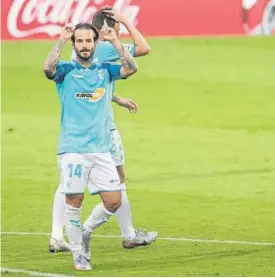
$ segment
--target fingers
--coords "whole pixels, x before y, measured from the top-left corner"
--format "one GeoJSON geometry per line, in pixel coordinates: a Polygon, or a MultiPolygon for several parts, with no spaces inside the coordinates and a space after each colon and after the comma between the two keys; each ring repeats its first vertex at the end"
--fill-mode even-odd
{"type": "Polygon", "coordinates": [[[102,27],[107,28],[109,27],[106,21],[106,19],[104,19],[104,23],[102,27]]]}
{"type": "Polygon", "coordinates": [[[110,29],[111,29],[108,25],[105,19],[104,18],[104,23],[101,29],[101,31],[100,31],[103,36],[108,34],[109,32],[110,34],[110,29]]]}
{"type": "Polygon", "coordinates": [[[105,13],[106,17],[111,18],[116,21],[115,15],[112,13],[107,12],[105,13]]]}
{"type": "Polygon", "coordinates": [[[72,23],[69,21],[69,17],[68,17],[65,23],[65,27],[64,25],[63,29],[66,34],[71,33],[72,33],[74,28],[73,27],[72,23]]]}
{"type": "Polygon", "coordinates": [[[103,26],[100,32],[100,33],[103,37],[107,36],[110,32],[109,26],[108,28],[103,28],[103,26]]]}
{"type": "Polygon", "coordinates": [[[130,113],[137,113],[138,111],[138,107],[137,103],[133,102],[135,101],[129,100],[128,103],[128,109],[130,113]]]}
{"type": "Polygon", "coordinates": [[[64,25],[65,29],[73,29],[73,26],[71,22],[70,21],[69,17],[68,17],[65,23],[65,27],[64,25]]]}
{"type": "Polygon", "coordinates": [[[118,22],[120,21],[119,16],[117,12],[113,10],[108,9],[106,10],[102,10],[103,12],[106,16],[106,17],[111,18],[117,22],[118,22]]]}
{"type": "Polygon", "coordinates": [[[64,26],[66,27],[64,29],[65,33],[72,33],[73,32],[73,28],[68,26],[64,26]]]}
{"type": "Polygon", "coordinates": [[[114,16],[114,10],[102,10],[103,13],[107,15],[105,16],[114,16]]]}
{"type": "Polygon", "coordinates": [[[65,24],[63,28],[62,27],[61,37],[63,40],[67,40],[71,38],[74,30],[73,26],[69,21],[68,19],[67,19],[65,24]]]}
{"type": "Polygon", "coordinates": [[[104,23],[100,31],[100,35],[105,39],[107,39],[114,36],[115,32],[114,34],[114,29],[108,26],[107,22],[106,21],[105,19],[104,22],[104,23]]]}
{"type": "Polygon", "coordinates": [[[106,14],[107,17],[112,19],[116,21],[117,21],[115,17],[114,16],[110,14],[106,14]]]}

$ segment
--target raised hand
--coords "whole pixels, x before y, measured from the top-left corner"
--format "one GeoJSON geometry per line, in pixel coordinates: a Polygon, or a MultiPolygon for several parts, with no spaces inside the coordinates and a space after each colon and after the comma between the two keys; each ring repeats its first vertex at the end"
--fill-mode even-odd
{"type": "Polygon", "coordinates": [[[71,24],[67,22],[66,23],[64,27],[63,27],[60,35],[60,39],[64,41],[70,40],[73,34],[74,28],[73,30],[72,24],[71,24]]]}
{"type": "Polygon", "coordinates": [[[64,45],[67,40],[71,39],[73,33],[73,29],[71,25],[67,22],[64,27],[63,27],[59,38],[49,54],[48,55],[44,63],[44,71],[47,77],[50,78],[54,77],[56,73],[56,69],[58,61],[64,45]]]}
{"type": "Polygon", "coordinates": [[[113,19],[117,22],[122,23],[124,23],[126,19],[126,17],[122,15],[122,14],[117,11],[113,9],[104,9],[102,10],[106,15],[107,16],[113,19]]]}
{"type": "Polygon", "coordinates": [[[101,29],[100,32],[100,34],[103,40],[111,42],[111,43],[117,39],[118,39],[116,34],[114,30],[114,29],[108,26],[106,20],[104,20],[104,24],[101,29]]]}

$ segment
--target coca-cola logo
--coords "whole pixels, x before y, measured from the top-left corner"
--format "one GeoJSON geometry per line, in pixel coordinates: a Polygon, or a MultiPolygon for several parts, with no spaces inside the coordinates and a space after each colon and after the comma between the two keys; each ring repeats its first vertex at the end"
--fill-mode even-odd
{"type": "MultiPolygon", "coordinates": [[[[60,34],[61,28],[68,19],[72,24],[76,24],[80,22],[91,22],[94,13],[101,7],[107,4],[105,0],[17,0],[12,2],[7,18],[7,29],[12,36],[16,38],[23,38],[38,34],[46,34],[52,37],[60,34]]],[[[113,7],[126,16],[133,25],[137,25],[137,16],[141,7],[135,5],[131,5],[132,0],[113,0],[113,7]]],[[[122,34],[126,34],[127,30],[122,25],[121,32],[122,34]]]]}

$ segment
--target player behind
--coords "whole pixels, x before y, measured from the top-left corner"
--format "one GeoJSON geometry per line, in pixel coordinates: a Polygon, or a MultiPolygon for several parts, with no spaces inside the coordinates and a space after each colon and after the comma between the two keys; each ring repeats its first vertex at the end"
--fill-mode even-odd
{"type": "MultiPolygon", "coordinates": [[[[120,135],[115,124],[112,107],[110,104],[110,121],[111,149],[111,153],[114,161],[115,161],[120,179],[121,184],[123,191],[121,192],[122,196],[122,204],[115,214],[119,224],[122,236],[122,246],[125,248],[134,248],[140,246],[149,245],[157,239],[157,232],[148,232],[141,230],[137,230],[133,227],[130,204],[127,195],[125,182],[124,159],[124,151],[120,135]]],[[[127,27],[127,19],[110,8],[106,8],[97,12],[96,12],[93,18],[93,25],[99,30],[104,27],[104,22],[107,22],[109,27],[113,27],[119,37],[120,22],[126,22],[125,24],[127,27]]],[[[104,38],[99,37],[99,40],[96,51],[96,56],[94,56],[94,62],[101,63],[107,61],[116,61],[119,59],[119,55],[116,49],[108,42],[104,41],[104,38]]],[[[88,259],[90,258],[89,245],[89,240],[94,230],[93,225],[96,219],[95,209],[84,224],[83,237],[84,248],[88,259]]],[[[146,42],[142,35],[134,28],[137,31],[138,35],[136,35],[141,42],[137,42],[138,45],[145,45],[146,42]]],[[[125,45],[131,52],[133,56],[136,54],[136,44],[132,45],[125,45]]],[[[138,55],[144,55],[144,50],[150,47],[143,46],[144,49],[138,49],[138,55]]],[[[136,33],[130,29],[131,33],[136,33]]]]}
{"type": "MultiPolygon", "coordinates": [[[[61,128],[58,151],[60,177],[63,190],[66,196],[65,213],[65,225],[73,255],[73,264],[76,269],[88,270],[92,268],[89,262],[82,252],[82,235],[80,219],[84,190],[87,185],[91,194],[99,194],[102,202],[96,209],[98,219],[103,219],[105,223],[121,205],[121,188],[116,168],[110,153],[109,114],[111,87],[111,82],[115,80],[128,77],[137,71],[137,64],[129,52],[120,42],[113,29],[107,26],[101,30],[101,37],[113,44],[120,54],[121,64],[104,63],[100,65],[92,65],[92,60],[98,38],[98,32],[90,23],[80,23],[73,29],[69,25],[65,26],[58,40],[46,59],[44,65],[44,71],[47,78],[55,82],[61,105],[61,128]],[[65,62],[59,62],[59,58],[65,42],[71,39],[77,57],[76,61],[65,62]]],[[[94,229],[104,223],[99,221],[94,224],[94,229]]]]}

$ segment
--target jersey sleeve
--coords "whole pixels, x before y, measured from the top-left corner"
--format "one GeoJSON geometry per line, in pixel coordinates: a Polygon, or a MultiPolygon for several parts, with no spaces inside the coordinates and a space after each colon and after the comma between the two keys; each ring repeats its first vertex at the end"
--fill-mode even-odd
{"type": "Polygon", "coordinates": [[[63,82],[63,81],[65,77],[73,68],[72,64],[67,62],[58,62],[56,69],[56,73],[54,77],[50,78],[49,77],[47,78],[53,81],[58,84],[63,82]]]}
{"type": "Polygon", "coordinates": [[[134,44],[122,44],[127,48],[128,48],[129,51],[133,57],[135,57],[135,53],[136,47],[134,44]]]}
{"type": "MultiPolygon", "coordinates": [[[[116,48],[111,44],[107,45],[104,45],[106,46],[100,48],[97,50],[98,52],[97,54],[99,58],[100,62],[114,62],[120,59],[120,56],[116,48]]],[[[135,57],[135,45],[133,44],[123,44],[123,46],[127,48],[133,57],[134,55],[135,57]]]]}
{"type": "Polygon", "coordinates": [[[104,67],[106,68],[109,73],[111,81],[117,80],[122,78],[120,72],[122,65],[108,62],[109,63],[104,63],[104,67]]]}

